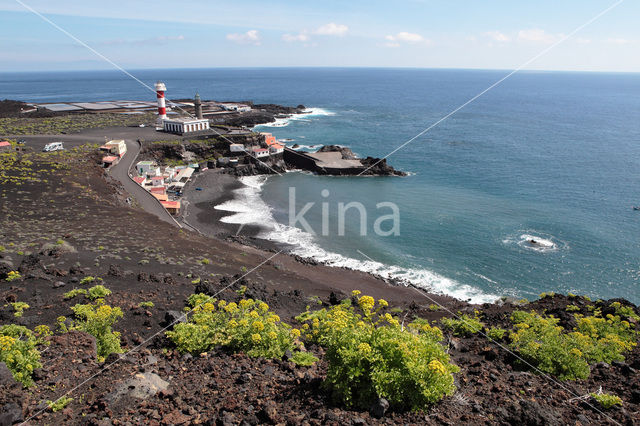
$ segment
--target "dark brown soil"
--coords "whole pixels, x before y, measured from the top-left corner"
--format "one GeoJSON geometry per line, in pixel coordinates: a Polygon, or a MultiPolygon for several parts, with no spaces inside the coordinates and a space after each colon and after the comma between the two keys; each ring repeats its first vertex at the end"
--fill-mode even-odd
{"type": "MultiPolygon", "coordinates": [[[[320,348],[311,348],[322,360],[311,368],[296,368],[288,361],[254,359],[217,350],[196,357],[178,354],[162,334],[167,310],[182,310],[187,296],[195,291],[219,292],[221,298],[238,299],[237,288],[247,286],[246,296],[264,300],[287,322],[319,298],[323,305],[348,296],[353,288],[390,302],[390,308],[401,308],[404,314],[436,320],[449,315],[444,309],[432,310],[429,306],[437,302],[453,312],[479,310],[487,326],[507,326],[510,311],[523,308],[509,303],[473,306],[446,296],[420,293],[417,289],[391,285],[366,274],[302,262],[288,256],[214,239],[176,228],[124,202],[128,195],[96,164],[82,156],[69,154],[61,159],[69,168],[46,173],[46,182],[0,185],[0,245],[6,247],[0,258],[0,274],[19,269],[24,279],[0,284],[0,324],[17,323],[32,328],[42,323],[54,327],[57,316],[70,316],[75,300],[63,300],[63,293],[80,286],[79,280],[88,275],[103,277],[105,286],[113,291],[107,303],[121,307],[125,317],[114,326],[121,334],[125,357],[111,355],[104,364],[96,362],[94,338],[78,332],[55,335],[41,357],[43,366],[34,373],[35,386],[27,389],[14,385],[0,373],[0,413],[18,413],[31,424],[337,424],[582,424],[640,424],[640,350],[637,346],[624,363],[593,365],[590,379],[561,383],[525,370],[510,353],[481,336],[459,338],[446,336],[453,362],[462,368],[456,378],[459,392],[421,413],[391,411],[379,420],[365,411],[352,411],[331,404],[321,385],[326,369],[320,348]],[[145,399],[113,396],[130,382],[152,372],[168,383],[167,389],[145,399]],[[599,389],[621,396],[625,405],[602,412],[594,410],[594,400],[579,397],[599,389]],[[73,401],[63,410],[52,413],[42,401],[55,400],[68,392],[73,401]],[[30,305],[22,318],[15,318],[8,302],[23,301],[30,305]],[[61,239],[74,247],[72,252],[42,248],[61,239]],[[151,300],[155,307],[144,309],[137,305],[151,300]],[[200,285],[191,284],[194,277],[201,277],[200,285]],[[245,278],[236,279],[258,267],[245,278]]],[[[567,304],[587,305],[585,300],[556,295],[531,303],[526,308],[557,314],[568,327],[572,319],[565,315],[567,304]]],[[[46,172],[34,161],[34,174],[46,172]]]]}
{"type": "Polygon", "coordinates": [[[21,101],[11,100],[6,99],[0,101],[0,118],[7,118],[28,117],[39,118],[66,115],[68,113],[63,113],[55,112],[44,109],[26,113],[23,111],[29,111],[34,108],[21,101]]]}

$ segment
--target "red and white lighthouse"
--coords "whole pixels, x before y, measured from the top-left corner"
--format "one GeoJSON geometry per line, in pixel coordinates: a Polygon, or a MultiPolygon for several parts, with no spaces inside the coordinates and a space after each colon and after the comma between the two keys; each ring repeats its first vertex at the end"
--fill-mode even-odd
{"type": "Polygon", "coordinates": [[[163,127],[163,122],[167,117],[166,113],[165,96],[166,87],[164,83],[160,81],[155,83],[156,96],[157,94],[158,112],[158,126],[163,127]]]}

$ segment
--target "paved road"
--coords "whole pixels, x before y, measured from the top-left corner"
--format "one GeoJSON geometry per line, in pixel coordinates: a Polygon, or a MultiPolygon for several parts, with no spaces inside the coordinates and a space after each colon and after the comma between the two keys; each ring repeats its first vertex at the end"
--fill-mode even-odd
{"type": "Polygon", "coordinates": [[[305,153],[309,156],[317,160],[316,165],[321,168],[340,169],[346,169],[362,167],[362,164],[360,160],[350,160],[342,159],[342,152],[317,152],[315,153],[305,153]]]}
{"type": "Polygon", "coordinates": [[[125,155],[118,164],[112,167],[109,174],[120,181],[125,189],[138,203],[144,210],[155,215],[165,221],[175,225],[176,223],[172,216],[166,210],[151,194],[129,178],[128,173],[131,166],[137,157],[140,150],[140,143],[130,140],[125,140],[127,147],[127,151],[125,155]]]}
{"type": "Polygon", "coordinates": [[[88,143],[97,143],[102,144],[108,140],[115,139],[135,140],[139,138],[143,140],[151,141],[156,140],[179,140],[181,136],[156,131],[155,128],[149,127],[142,128],[136,127],[111,127],[109,128],[85,129],[78,133],[51,135],[2,135],[2,138],[15,139],[23,139],[27,142],[26,147],[30,147],[36,151],[40,151],[46,143],[58,141],[62,141],[66,149],[88,143]]]}

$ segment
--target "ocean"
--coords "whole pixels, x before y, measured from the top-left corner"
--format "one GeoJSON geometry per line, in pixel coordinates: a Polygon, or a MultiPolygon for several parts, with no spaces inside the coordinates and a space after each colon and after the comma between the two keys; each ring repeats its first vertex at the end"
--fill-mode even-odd
{"type": "MultiPolygon", "coordinates": [[[[225,222],[262,224],[265,228],[262,237],[291,244],[295,253],[337,266],[365,270],[391,278],[405,279],[431,290],[479,303],[503,296],[532,299],[544,292],[571,292],[597,298],[623,297],[640,304],[640,212],[631,208],[640,204],[640,74],[545,72],[520,72],[390,156],[387,161],[396,168],[411,173],[406,177],[329,177],[293,172],[278,176],[244,178],[246,187],[237,191],[237,198],[217,208],[230,211],[225,222]],[[375,205],[394,202],[399,212],[399,235],[381,235],[375,232],[375,221],[390,212],[375,205]],[[313,202],[304,217],[315,235],[299,226],[289,227],[290,188],[295,188],[296,211],[313,202]],[[364,233],[361,218],[353,209],[345,215],[344,236],[339,232],[338,203],[360,202],[367,210],[364,233]],[[322,234],[323,220],[328,231],[322,234]]],[[[305,149],[326,144],[345,145],[361,156],[383,157],[507,74],[494,70],[268,68],[264,69],[206,69],[133,71],[136,76],[151,86],[157,79],[166,82],[168,98],[192,97],[197,90],[204,99],[237,100],[307,106],[312,113],[257,128],[305,149]]],[[[0,74],[0,98],[40,101],[153,100],[154,94],[117,71],[0,74]]]]}

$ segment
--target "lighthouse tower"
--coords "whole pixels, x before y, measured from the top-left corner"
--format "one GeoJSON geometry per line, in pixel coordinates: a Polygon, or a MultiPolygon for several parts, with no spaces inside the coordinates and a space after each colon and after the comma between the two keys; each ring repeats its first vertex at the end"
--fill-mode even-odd
{"type": "Polygon", "coordinates": [[[195,114],[197,119],[201,119],[203,118],[202,109],[202,105],[200,96],[197,92],[194,100],[195,114]]]}
{"type": "Polygon", "coordinates": [[[165,99],[164,95],[166,90],[166,87],[164,83],[158,80],[155,85],[156,95],[157,93],[158,113],[158,119],[157,123],[159,127],[163,127],[163,120],[167,119],[166,110],[165,99]]]}

